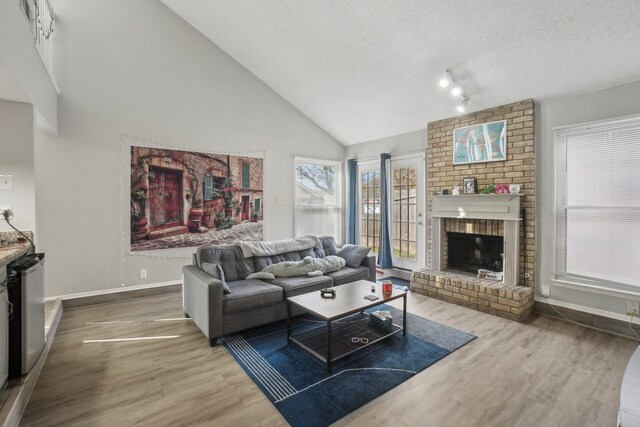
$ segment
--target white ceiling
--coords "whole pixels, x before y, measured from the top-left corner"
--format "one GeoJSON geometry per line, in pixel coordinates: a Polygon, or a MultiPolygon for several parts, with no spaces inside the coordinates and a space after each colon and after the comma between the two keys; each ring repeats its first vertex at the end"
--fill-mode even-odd
{"type": "Polygon", "coordinates": [[[454,0],[332,0],[312,1],[290,0],[160,0],[166,5],[337,139],[347,145],[422,129],[431,121],[456,115],[456,101],[437,84],[448,67],[470,97],[469,110],[473,111],[529,98],[541,99],[596,90],[640,79],[640,9],[636,0],[522,0],[500,1],[454,0]]]}

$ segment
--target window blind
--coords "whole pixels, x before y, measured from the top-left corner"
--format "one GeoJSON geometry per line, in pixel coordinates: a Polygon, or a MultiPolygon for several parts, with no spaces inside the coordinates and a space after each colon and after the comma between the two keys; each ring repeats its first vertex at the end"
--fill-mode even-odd
{"type": "Polygon", "coordinates": [[[309,234],[333,236],[338,242],[342,242],[342,219],[343,215],[341,189],[341,162],[334,161],[296,157],[295,206],[295,232],[297,236],[309,234]]]}
{"type": "Polygon", "coordinates": [[[640,116],[612,121],[555,130],[556,154],[556,271],[559,276],[568,276],[574,279],[596,280],[600,282],[640,287],[640,116]]]}

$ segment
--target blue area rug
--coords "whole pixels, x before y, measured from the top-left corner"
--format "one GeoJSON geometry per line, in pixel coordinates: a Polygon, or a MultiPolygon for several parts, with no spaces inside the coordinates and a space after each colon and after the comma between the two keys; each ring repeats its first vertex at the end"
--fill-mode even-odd
{"type": "Polygon", "coordinates": [[[410,281],[403,279],[395,277],[385,277],[377,280],[377,283],[379,283],[383,280],[389,280],[393,283],[394,287],[395,288],[401,290],[409,290],[410,288],[410,281]]]}
{"type": "MultiPolygon", "coordinates": [[[[295,345],[287,345],[287,333],[286,322],[280,322],[223,338],[223,344],[256,384],[292,426],[318,427],[330,425],[362,406],[395,387],[477,337],[409,313],[407,313],[408,332],[406,337],[397,334],[335,363],[331,375],[326,370],[325,365],[295,345]]],[[[316,320],[311,316],[305,315],[294,319],[294,334],[316,328],[324,327],[325,323],[316,320]]],[[[374,310],[389,310],[395,319],[402,319],[402,311],[387,305],[379,305],[374,310]]],[[[340,322],[351,322],[350,317],[340,322]]]]}

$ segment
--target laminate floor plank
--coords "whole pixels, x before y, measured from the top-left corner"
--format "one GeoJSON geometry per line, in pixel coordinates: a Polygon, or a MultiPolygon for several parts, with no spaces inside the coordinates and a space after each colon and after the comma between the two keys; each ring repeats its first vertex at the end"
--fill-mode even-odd
{"type": "MultiPolygon", "coordinates": [[[[222,346],[209,347],[207,339],[190,320],[183,317],[181,294],[176,292],[65,310],[50,352],[21,423],[25,426],[178,426],[273,426],[288,425],[284,419],[222,346]]],[[[336,426],[567,426],[615,426],[621,380],[627,362],[639,342],[578,326],[559,320],[536,315],[527,323],[522,324],[411,293],[408,298],[410,312],[473,334],[478,338],[422,372],[337,422],[336,426]]],[[[391,304],[401,309],[401,300],[391,304]]]]}

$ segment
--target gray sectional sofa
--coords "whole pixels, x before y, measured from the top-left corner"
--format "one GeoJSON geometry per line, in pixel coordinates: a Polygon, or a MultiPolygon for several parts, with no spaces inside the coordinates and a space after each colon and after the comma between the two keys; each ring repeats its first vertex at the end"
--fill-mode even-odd
{"type": "Polygon", "coordinates": [[[190,317],[208,338],[212,346],[216,344],[219,337],[246,329],[281,320],[286,319],[286,306],[285,299],[290,296],[316,291],[326,287],[337,286],[359,280],[367,280],[375,282],[375,255],[368,254],[357,268],[345,266],[340,270],[316,277],[277,277],[271,280],[246,279],[249,274],[259,272],[268,265],[286,261],[299,261],[307,256],[320,257],[339,254],[333,237],[320,237],[318,245],[308,249],[265,256],[244,257],[242,249],[235,245],[220,245],[198,248],[194,255],[193,264],[183,267],[183,307],[186,316],[190,317]],[[214,277],[203,270],[203,263],[218,264],[224,273],[220,279],[214,277]],[[223,279],[229,287],[230,293],[225,293],[223,279]]]}

